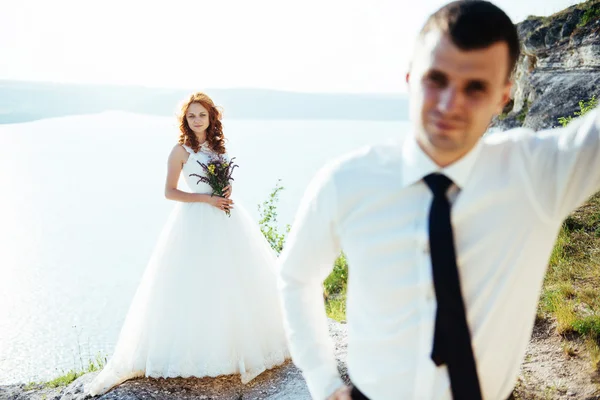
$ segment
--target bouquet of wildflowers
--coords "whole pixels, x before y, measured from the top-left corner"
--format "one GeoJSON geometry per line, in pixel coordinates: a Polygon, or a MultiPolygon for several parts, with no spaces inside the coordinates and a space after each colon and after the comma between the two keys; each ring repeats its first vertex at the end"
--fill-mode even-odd
{"type": "MultiPolygon", "coordinates": [[[[209,161],[205,164],[198,161],[197,162],[204,170],[207,176],[203,176],[198,174],[190,174],[190,176],[194,176],[198,178],[197,184],[201,182],[207,183],[211,187],[213,191],[212,195],[223,196],[225,188],[230,185],[230,182],[234,180],[232,177],[233,170],[239,166],[232,163],[235,157],[228,161],[221,155],[216,155],[209,159],[209,161]]],[[[230,216],[230,211],[226,210],[227,215],[230,216]]]]}

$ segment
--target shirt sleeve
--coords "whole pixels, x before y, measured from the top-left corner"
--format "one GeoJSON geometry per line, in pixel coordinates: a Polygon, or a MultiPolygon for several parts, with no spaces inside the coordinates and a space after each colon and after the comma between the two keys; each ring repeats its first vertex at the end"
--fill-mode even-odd
{"type": "Polygon", "coordinates": [[[315,176],[305,192],[284,249],[279,259],[280,287],[282,298],[286,331],[293,361],[301,369],[313,399],[325,399],[343,384],[338,372],[333,343],[328,331],[328,324],[324,304],[322,283],[331,271],[335,260],[341,251],[336,231],[336,220],[337,208],[336,190],[332,177],[331,169],[326,167],[315,176]]]}
{"type": "Polygon", "coordinates": [[[529,134],[520,144],[520,148],[527,182],[531,189],[536,202],[543,215],[551,220],[561,220],[565,218],[588,198],[595,193],[600,190],[600,114],[597,109],[584,116],[572,121],[567,127],[529,134]]]}

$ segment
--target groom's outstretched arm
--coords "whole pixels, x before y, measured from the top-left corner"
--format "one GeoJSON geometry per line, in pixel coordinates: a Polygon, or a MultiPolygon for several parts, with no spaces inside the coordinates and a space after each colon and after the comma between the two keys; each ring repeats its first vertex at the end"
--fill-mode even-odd
{"type": "Polygon", "coordinates": [[[553,221],[561,221],[590,196],[600,190],[600,110],[596,109],[584,116],[576,119],[565,128],[551,130],[528,134],[519,144],[520,158],[526,164],[520,170],[527,174],[526,179],[529,183],[532,198],[536,201],[542,216],[553,221]]]}
{"type": "Polygon", "coordinates": [[[336,231],[337,207],[336,191],[331,168],[327,167],[318,173],[309,186],[305,193],[283,251],[279,259],[280,284],[286,328],[292,357],[295,364],[301,369],[306,380],[312,397],[316,399],[325,399],[343,384],[338,372],[334,352],[334,347],[328,331],[328,325],[324,304],[322,283],[332,269],[335,259],[339,254],[340,248],[336,231]]]}

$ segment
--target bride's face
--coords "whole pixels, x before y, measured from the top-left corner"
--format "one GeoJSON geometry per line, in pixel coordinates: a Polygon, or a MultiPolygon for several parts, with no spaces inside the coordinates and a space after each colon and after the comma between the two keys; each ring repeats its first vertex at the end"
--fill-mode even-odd
{"type": "Polygon", "coordinates": [[[201,134],[206,131],[209,126],[209,115],[208,111],[205,107],[198,103],[192,103],[188,108],[188,110],[186,114],[186,118],[188,125],[193,132],[197,134],[201,134]]]}

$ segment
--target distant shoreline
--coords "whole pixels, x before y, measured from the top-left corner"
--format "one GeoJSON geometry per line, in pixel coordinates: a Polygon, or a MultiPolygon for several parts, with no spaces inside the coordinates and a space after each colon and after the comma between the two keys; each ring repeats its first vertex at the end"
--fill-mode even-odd
{"type": "MultiPolygon", "coordinates": [[[[6,124],[35,121],[48,118],[87,114],[95,114],[111,110],[158,116],[174,116],[182,99],[190,94],[192,90],[152,88],[136,86],[91,85],[13,81],[0,80],[0,124],[6,124]]],[[[209,89],[205,91],[224,109],[224,117],[228,119],[269,120],[349,120],[403,121],[408,119],[408,95],[403,93],[347,93],[306,93],[259,89],[209,89]]]]}

